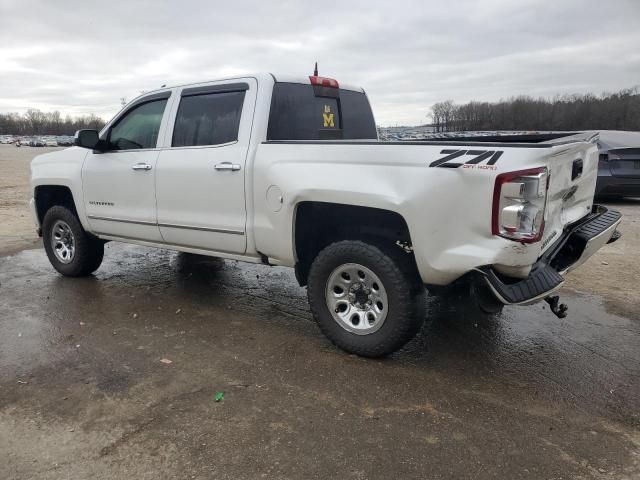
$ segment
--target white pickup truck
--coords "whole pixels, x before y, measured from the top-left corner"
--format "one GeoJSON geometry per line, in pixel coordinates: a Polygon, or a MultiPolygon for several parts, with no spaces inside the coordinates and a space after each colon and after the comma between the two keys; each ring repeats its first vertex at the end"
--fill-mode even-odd
{"type": "Polygon", "coordinates": [[[128,105],[101,131],[83,130],[76,133],[75,147],[38,156],[32,161],[32,212],[50,262],[64,276],[89,275],[101,265],[105,241],[119,241],[250,262],[294,267],[299,284],[307,287],[312,313],[324,334],[342,349],[366,356],[381,356],[399,349],[415,335],[425,318],[425,289],[465,284],[470,297],[484,312],[497,312],[504,304],[524,304],[546,299],[556,314],[563,317],[565,308],[552,293],[563,284],[563,275],[583,262],[603,245],[617,238],[621,214],[593,204],[598,164],[597,137],[586,134],[555,134],[465,138],[417,142],[379,142],[372,110],[363,89],[318,76],[298,78],[261,74],[166,88],[143,94],[128,105]]]}

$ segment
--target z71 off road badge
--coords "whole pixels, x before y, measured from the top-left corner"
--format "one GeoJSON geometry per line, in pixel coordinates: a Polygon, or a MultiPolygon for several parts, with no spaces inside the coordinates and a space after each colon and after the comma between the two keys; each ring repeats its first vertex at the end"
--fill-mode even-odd
{"type": "Polygon", "coordinates": [[[464,150],[442,149],[440,154],[446,155],[430,163],[429,167],[456,168],[462,167],[465,168],[474,168],[492,170],[498,169],[495,165],[505,151],[487,150],[464,150]],[[465,162],[452,161],[462,157],[473,157],[465,162]],[[486,164],[481,163],[486,161],[486,164]]]}

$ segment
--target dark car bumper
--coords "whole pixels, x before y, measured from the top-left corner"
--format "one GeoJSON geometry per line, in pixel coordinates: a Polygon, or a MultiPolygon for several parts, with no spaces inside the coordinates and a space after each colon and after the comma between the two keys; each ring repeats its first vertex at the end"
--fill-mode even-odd
{"type": "Polygon", "coordinates": [[[526,304],[535,302],[544,298],[562,286],[564,279],[563,275],[581,265],[604,245],[617,240],[621,236],[616,230],[621,221],[621,213],[598,205],[594,205],[592,213],[576,223],[566,228],[561,237],[547,250],[533,267],[529,276],[525,279],[516,279],[504,277],[497,272],[490,266],[480,267],[481,277],[500,302],[507,304],[526,304]]]}
{"type": "Polygon", "coordinates": [[[608,172],[599,171],[597,179],[595,195],[597,197],[623,197],[627,196],[632,197],[640,197],[640,178],[633,178],[617,176],[613,176],[608,172]]]}

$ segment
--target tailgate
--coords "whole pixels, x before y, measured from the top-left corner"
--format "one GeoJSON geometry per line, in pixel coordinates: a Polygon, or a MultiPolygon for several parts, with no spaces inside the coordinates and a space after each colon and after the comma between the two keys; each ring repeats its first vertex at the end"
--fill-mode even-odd
{"type": "Polygon", "coordinates": [[[553,240],[558,238],[566,226],[575,222],[591,212],[597,177],[598,167],[598,150],[596,144],[591,142],[578,142],[570,144],[554,146],[546,157],[547,165],[550,174],[545,215],[545,225],[543,237],[543,251],[553,244],[553,240]]]}

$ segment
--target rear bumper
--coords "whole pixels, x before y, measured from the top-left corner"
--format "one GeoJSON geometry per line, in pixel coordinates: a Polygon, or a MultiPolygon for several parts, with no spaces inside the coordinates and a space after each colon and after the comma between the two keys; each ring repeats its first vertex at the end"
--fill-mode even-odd
{"type": "Polygon", "coordinates": [[[591,213],[572,226],[567,227],[562,235],[543,255],[533,267],[530,275],[525,279],[512,279],[504,276],[495,271],[490,265],[478,269],[482,279],[501,302],[505,304],[524,304],[533,303],[544,298],[561,287],[564,282],[563,275],[583,264],[589,258],[603,246],[618,239],[620,235],[616,230],[621,221],[621,214],[617,212],[595,204],[591,213]]]}

